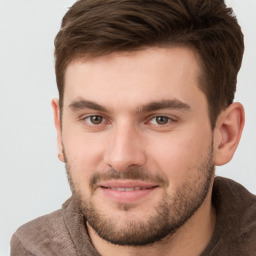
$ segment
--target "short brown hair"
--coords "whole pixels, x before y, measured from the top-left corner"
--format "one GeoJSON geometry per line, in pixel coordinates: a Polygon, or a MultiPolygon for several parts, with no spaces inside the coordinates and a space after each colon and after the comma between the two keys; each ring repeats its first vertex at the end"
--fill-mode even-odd
{"type": "Polygon", "coordinates": [[[63,105],[64,85],[64,77],[66,68],[72,60],[85,56],[96,57],[119,51],[131,51],[138,50],[143,47],[152,46],[184,45],[195,49],[201,60],[202,75],[200,79],[200,88],[205,94],[208,100],[210,119],[213,128],[220,112],[233,102],[236,89],[237,75],[241,65],[244,49],[243,34],[231,8],[227,8],[223,0],[78,0],[70,9],[63,18],[61,28],[55,39],[55,69],[61,109],[63,105]]]}

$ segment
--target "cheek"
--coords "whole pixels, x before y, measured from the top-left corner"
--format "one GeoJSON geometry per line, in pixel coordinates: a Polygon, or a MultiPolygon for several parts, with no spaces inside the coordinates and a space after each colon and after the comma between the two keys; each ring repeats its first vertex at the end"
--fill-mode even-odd
{"type": "Polygon", "coordinates": [[[103,169],[102,158],[103,160],[103,144],[99,143],[102,139],[99,135],[97,139],[94,137],[98,135],[92,135],[70,130],[69,132],[63,133],[63,143],[66,157],[68,162],[70,166],[70,171],[73,179],[82,183],[87,181],[91,176],[95,170],[100,171],[103,169]]]}
{"type": "Polygon", "coordinates": [[[197,135],[192,129],[190,133],[186,132],[178,132],[165,137],[162,140],[158,138],[152,146],[150,151],[148,151],[148,159],[151,159],[148,167],[155,166],[156,170],[159,171],[168,178],[169,182],[175,184],[175,187],[181,185],[183,180],[186,180],[187,177],[198,171],[198,167],[202,161],[206,158],[209,151],[211,141],[209,139],[209,133],[205,134],[201,133],[197,135]]]}

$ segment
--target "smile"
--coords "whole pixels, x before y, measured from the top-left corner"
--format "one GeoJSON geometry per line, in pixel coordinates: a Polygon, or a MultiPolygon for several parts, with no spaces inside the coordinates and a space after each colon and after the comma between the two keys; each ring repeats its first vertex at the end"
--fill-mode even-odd
{"type": "Polygon", "coordinates": [[[107,182],[103,183],[105,184],[101,184],[98,187],[102,193],[103,197],[107,199],[114,202],[121,203],[134,203],[139,201],[142,200],[148,199],[148,196],[156,190],[160,186],[153,184],[151,184],[139,181],[111,181],[107,182]]]}
{"type": "Polygon", "coordinates": [[[104,187],[102,188],[109,189],[121,192],[128,192],[141,190],[150,189],[153,187],[146,188],[144,187],[132,187],[128,188],[118,187],[104,187]]]}

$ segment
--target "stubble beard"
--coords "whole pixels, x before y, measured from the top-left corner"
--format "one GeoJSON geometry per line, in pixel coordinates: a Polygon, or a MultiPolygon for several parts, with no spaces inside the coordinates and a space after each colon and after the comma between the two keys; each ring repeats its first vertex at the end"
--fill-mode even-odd
{"type": "MultiPolygon", "coordinates": [[[[105,215],[101,210],[96,207],[89,195],[82,195],[77,184],[72,177],[72,168],[65,153],[66,167],[68,178],[74,199],[77,201],[84,216],[85,222],[103,239],[113,244],[128,246],[142,246],[155,243],[166,237],[175,233],[200,207],[205,200],[210,190],[214,175],[213,152],[213,146],[211,145],[208,155],[196,166],[198,172],[192,172],[193,177],[189,175],[185,182],[176,190],[175,194],[171,195],[165,194],[162,201],[151,210],[152,214],[146,219],[129,218],[126,222],[117,224],[115,219],[105,215]]],[[[140,168],[131,168],[122,173],[115,170],[111,170],[106,174],[104,174],[104,179],[112,177],[116,179],[123,179],[127,178],[136,180],[140,179],[145,180],[158,179],[149,174],[149,172],[140,168]]],[[[91,179],[90,184],[91,190],[95,181],[101,177],[101,173],[97,173],[91,179]]],[[[127,212],[130,210],[124,206],[123,210],[127,212]]],[[[194,168],[190,167],[188,172],[194,168]]],[[[144,210],[147,212],[148,208],[144,210]]]]}

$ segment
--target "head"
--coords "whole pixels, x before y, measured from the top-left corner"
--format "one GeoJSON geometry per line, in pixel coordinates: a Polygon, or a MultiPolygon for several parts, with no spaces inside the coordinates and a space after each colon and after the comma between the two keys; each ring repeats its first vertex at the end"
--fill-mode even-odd
{"type": "Polygon", "coordinates": [[[62,109],[65,86],[65,72],[69,63],[75,59],[92,58],[105,55],[113,52],[136,51],[146,47],[155,46],[161,47],[183,45],[194,49],[200,60],[201,73],[200,80],[200,89],[206,94],[209,110],[209,117],[213,128],[219,113],[233,102],[237,79],[237,75],[241,65],[244,48],[242,32],[231,9],[225,6],[224,0],[188,0],[165,1],[161,0],[151,1],[138,0],[134,1],[98,0],[91,1],[81,0],[76,2],[63,18],[61,29],[55,39],[55,55],[56,63],[55,68],[61,109],[62,109]]]}
{"type": "Polygon", "coordinates": [[[214,174],[214,166],[224,164],[231,159],[239,142],[244,120],[242,106],[233,102],[237,74],[241,64],[243,52],[243,36],[231,9],[227,8],[222,0],[156,0],[152,1],[80,0],[75,3],[63,18],[62,27],[55,40],[56,75],[59,92],[59,101],[53,101],[53,105],[57,130],[60,159],[65,162],[72,191],[84,214],[88,224],[102,239],[121,245],[143,245],[155,242],[175,232],[203,207],[209,205],[214,174]]]}

